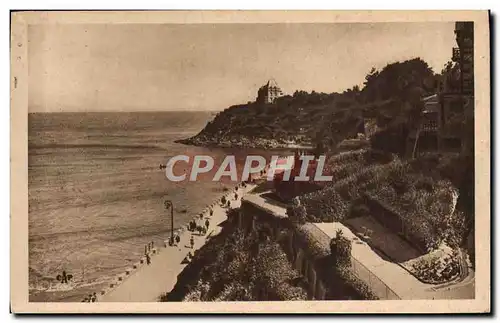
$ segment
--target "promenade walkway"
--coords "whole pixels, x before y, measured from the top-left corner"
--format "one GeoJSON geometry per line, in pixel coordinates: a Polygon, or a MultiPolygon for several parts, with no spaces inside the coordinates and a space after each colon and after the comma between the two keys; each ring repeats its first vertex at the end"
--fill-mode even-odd
{"type": "MultiPolygon", "coordinates": [[[[180,243],[176,246],[161,247],[157,249],[158,254],[151,256],[151,265],[143,264],[135,271],[132,271],[121,283],[103,295],[98,296],[97,302],[157,302],[162,294],[170,291],[174,286],[176,282],[178,274],[182,271],[187,264],[180,264],[189,252],[194,253],[194,250],[198,250],[208,241],[209,237],[219,234],[221,230],[219,224],[225,221],[227,208],[224,208],[217,204],[213,209],[213,215],[209,217],[209,212],[206,213],[203,220],[199,220],[199,224],[204,225],[205,219],[209,218],[210,224],[207,234],[204,236],[193,234],[194,240],[194,249],[190,248],[190,240],[192,233],[186,230],[180,234],[180,243]]],[[[241,197],[256,186],[248,183],[245,188],[240,187],[237,191],[238,196],[238,200],[234,200],[234,189],[225,195],[227,199],[231,201],[231,208],[238,208],[241,204],[241,197]]]]}

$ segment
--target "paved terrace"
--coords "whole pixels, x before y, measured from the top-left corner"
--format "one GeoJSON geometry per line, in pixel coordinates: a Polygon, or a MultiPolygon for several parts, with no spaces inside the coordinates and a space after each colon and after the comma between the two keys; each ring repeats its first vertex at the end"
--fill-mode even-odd
{"type": "MultiPolygon", "coordinates": [[[[448,284],[438,285],[426,284],[420,281],[406,270],[396,263],[384,259],[378,254],[366,243],[360,240],[350,229],[339,222],[331,223],[310,223],[319,229],[331,239],[336,236],[336,231],[339,229],[343,231],[344,236],[352,241],[352,249],[351,256],[368,269],[396,294],[402,299],[474,299],[474,279],[470,278],[456,284],[448,284]]],[[[249,194],[242,199],[252,204],[261,209],[266,211],[275,216],[282,217],[287,217],[285,207],[276,202],[270,202],[261,195],[249,194]]],[[[324,247],[329,249],[329,245],[324,247]]]]}

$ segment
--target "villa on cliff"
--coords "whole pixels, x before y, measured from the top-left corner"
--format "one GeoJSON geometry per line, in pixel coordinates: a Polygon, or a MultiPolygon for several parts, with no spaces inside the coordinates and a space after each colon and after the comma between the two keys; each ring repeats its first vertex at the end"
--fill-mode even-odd
{"type": "Polygon", "coordinates": [[[272,103],[279,97],[284,96],[283,92],[274,79],[270,79],[265,85],[259,88],[257,97],[256,102],[261,103],[267,104],[272,103]]]}

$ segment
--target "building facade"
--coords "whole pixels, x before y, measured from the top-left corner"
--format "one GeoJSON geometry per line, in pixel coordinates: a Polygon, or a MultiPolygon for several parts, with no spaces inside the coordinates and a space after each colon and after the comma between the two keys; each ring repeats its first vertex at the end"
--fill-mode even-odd
{"type": "Polygon", "coordinates": [[[410,131],[407,149],[407,154],[415,157],[421,153],[438,151],[443,152],[462,152],[470,148],[473,143],[473,138],[466,128],[473,121],[474,111],[474,29],[473,22],[456,22],[455,27],[456,42],[458,46],[452,49],[452,60],[456,65],[442,76],[436,94],[426,97],[422,99],[424,107],[419,128],[410,131]]]}
{"type": "Polygon", "coordinates": [[[268,104],[272,103],[278,98],[284,95],[283,92],[274,79],[271,79],[263,86],[258,90],[257,102],[260,103],[268,104]]]}

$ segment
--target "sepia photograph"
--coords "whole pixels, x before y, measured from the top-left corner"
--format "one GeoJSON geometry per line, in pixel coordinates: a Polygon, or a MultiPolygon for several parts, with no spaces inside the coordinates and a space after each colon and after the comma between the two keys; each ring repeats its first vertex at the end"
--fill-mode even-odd
{"type": "Polygon", "coordinates": [[[106,313],[311,312],[449,313],[490,311],[490,107],[489,15],[487,11],[319,12],[254,11],[88,12],[11,12],[11,242],[11,299],[14,312],[106,313]]]}

